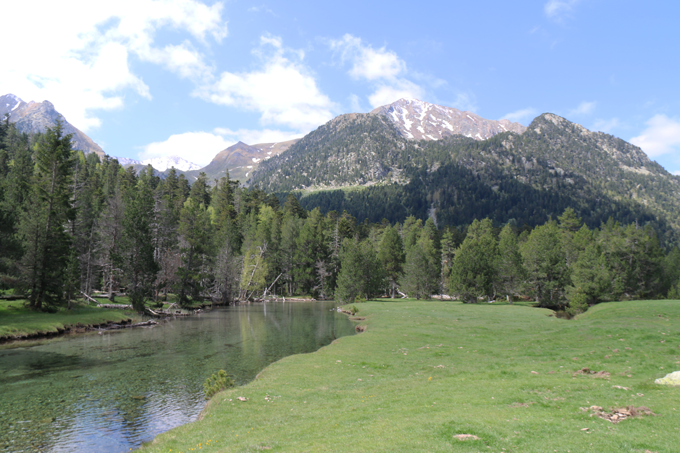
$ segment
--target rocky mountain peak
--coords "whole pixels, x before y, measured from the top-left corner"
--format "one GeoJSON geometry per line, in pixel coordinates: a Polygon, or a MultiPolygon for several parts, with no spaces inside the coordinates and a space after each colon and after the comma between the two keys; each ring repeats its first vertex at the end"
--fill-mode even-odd
{"type": "Polygon", "coordinates": [[[509,131],[521,133],[527,128],[520,124],[512,122],[506,119],[498,120],[487,120],[472,112],[459,110],[454,108],[437,105],[414,99],[403,98],[391,104],[376,108],[371,113],[383,115],[390,119],[402,136],[408,139],[419,140],[438,140],[451,135],[463,135],[478,140],[487,139],[499,133],[509,131]]]}
{"type": "Polygon", "coordinates": [[[71,124],[57,111],[52,103],[48,101],[37,102],[31,101],[27,103],[11,93],[0,97],[0,118],[8,114],[10,115],[10,122],[15,124],[19,131],[27,133],[33,133],[44,132],[47,128],[56,125],[56,119],[61,118],[63,122],[63,129],[65,134],[73,134],[72,143],[74,149],[82,150],[86,155],[93,152],[102,157],[105,155],[103,149],[82,132],[71,124]]]}
{"type": "Polygon", "coordinates": [[[583,149],[600,150],[616,161],[621,169],[625,171],[645,174],[658,172],[661,167],[651,161],[645,153],[638,147],[621,139],[602,132],[593,132],[581,125],[568,120],[552,113],[545,113],[535,118],[527,129],[527,133],[537,134],[546,145],[548,149],[554,150],[555,159],[572,159],[571,155],[583,149]]]}

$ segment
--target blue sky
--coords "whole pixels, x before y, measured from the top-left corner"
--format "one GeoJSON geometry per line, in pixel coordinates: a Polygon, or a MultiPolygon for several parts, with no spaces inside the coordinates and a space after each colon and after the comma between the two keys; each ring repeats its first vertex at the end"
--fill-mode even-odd
{"type": "Polygon", "coordinates": [[[96,141],[110,155],[140,159],[175,154],[199,164],[207,164],[216,153],[239,140],[252,144],[302,136],[340,113],[365,112],[405,96],[474,112],[488,119],[508,118],[528,125],[537,114],[553,112],[590,129],[603,131],[633,142],[670,171],[680,174],[680,92],[678,88],[680,3],[661,1],[566,0],[461,2],[347,1],[340,2],[286,1],[120,0],[108,3],[66,0],[59,2],[14,2],[5,8],[4,34],[13,38],[3,49],[3,64],[0,68],[0,94],[12,93],[27,101],[50,100],[66,118],[96,141]]]}

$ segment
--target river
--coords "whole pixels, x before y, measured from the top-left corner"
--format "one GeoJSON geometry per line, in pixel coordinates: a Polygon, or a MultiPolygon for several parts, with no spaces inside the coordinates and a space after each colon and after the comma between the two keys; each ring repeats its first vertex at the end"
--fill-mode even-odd
{"type": "Polygon", "coordinates": [[[333,302],[279,303],[245,305],[216,309],[191,317],[181,318],[153,327],[87,333],[0,349],[0,452],[128,452],[162,432],[195,420],[205,405],[203,383],[212,374],[222,368],[241,385],[248,383],[267,365],[288,355],[312,352],[340,337],[353,334],[353,325],[346,316],[332,311],[333,302]]]}

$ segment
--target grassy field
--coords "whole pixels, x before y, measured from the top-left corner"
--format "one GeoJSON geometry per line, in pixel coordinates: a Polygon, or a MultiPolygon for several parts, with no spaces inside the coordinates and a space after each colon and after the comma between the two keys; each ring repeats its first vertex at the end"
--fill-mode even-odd
{"type": "Polygon", "coordinates": [[[367,332],[342,338],[315,353],[288,357],[266,368],[255,381],[246,386],[219,393],[210,402],[201,421],[175,429],[160,436],[141,450],[154,452],[347,451],[574,452],[673,452],[680,446],[680,389],[654,385],[653,380],[680,368],[680,301],[642,301],[601,304],[574,320],[556,319],[549,310],[495,304],[465,305],[456,302],[376,301],[358,305],[367,332]],[[649,407],[657,416],[630,418],[614,424],[581,409],[599,405],[605,410],[629,405],[649,407]],[[573,375],[585,367],[608,375],[573,375]],[[470,433],[480,439],[460,441],[453,436],[470,433]]]}
{"type": "Polygon", "coordinates": [[[77,305],[71,310],[61,310],[56,313],[35,312],[26,306],[26,301],[8,301],[0,300],[0,337],[21,337],[38,333],[56,332],[68,326],[74,326],[79,323],[85,326],[111,321],[116,322],[128,319],[139,319],[137,315],[129,311],[104,309],[82,305],[77,305]]]}

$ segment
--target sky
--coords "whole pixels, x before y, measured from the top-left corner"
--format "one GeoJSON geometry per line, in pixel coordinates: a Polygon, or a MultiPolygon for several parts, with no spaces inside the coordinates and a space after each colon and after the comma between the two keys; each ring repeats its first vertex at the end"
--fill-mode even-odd
{"type": "Polygon", "coordinates": [[[527,125],[542,112],[556,113],[591,130],[607,132],[637,145],[668,170],[680,175],[680,92],[678,88],[680,28],[680,3],[655,0],[644,2],[628,0],[442,1],[434,2],[345,0],[341,2],[298,1],[118,0],[112,2],[31,0],[3,5],[4,42],[0,70],[0,94],[13,93],[25,101],[51,101],[68,121],[91,137],[108,155],[138,159],[176,155],[204,166],[221,150],[239,141],[255,144],[301,137],[341,113],[364,112],[406,97],[474,112],[487,119],[506,118],[527,125]]]}

